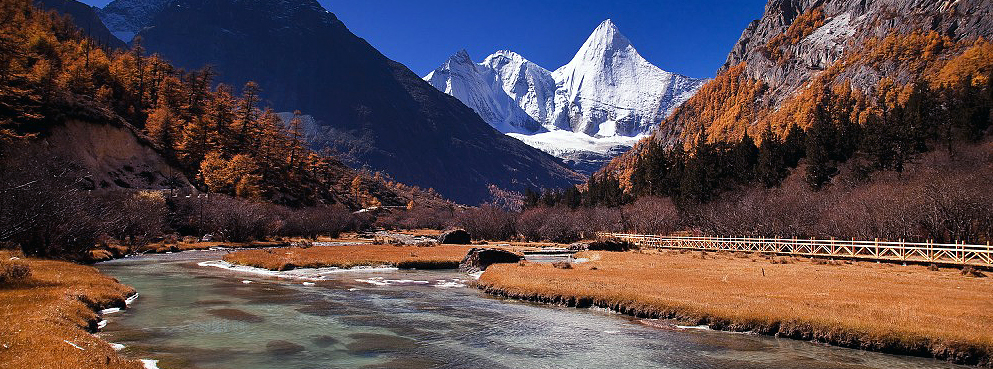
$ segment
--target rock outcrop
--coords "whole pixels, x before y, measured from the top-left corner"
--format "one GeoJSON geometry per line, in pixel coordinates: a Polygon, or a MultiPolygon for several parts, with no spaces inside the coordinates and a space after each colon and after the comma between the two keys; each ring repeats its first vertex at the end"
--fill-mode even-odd
{"type": "Polygon", "coordinates": [[[516,263],[524,259],[522,256],[506,250],[490,248],[473,248],[468,253],[459,266],[460,271],[466,273],[474,273],[483,271],[491,265],[498,263],[516,263]]]}
{"type": "Polygon", "coordinates": [[[466,245],[471,244],[471,237],[470,233],[463,229],[457,229],[453,230],[447,231],[438,236],[438,244],[449,244],[466,245]]]}

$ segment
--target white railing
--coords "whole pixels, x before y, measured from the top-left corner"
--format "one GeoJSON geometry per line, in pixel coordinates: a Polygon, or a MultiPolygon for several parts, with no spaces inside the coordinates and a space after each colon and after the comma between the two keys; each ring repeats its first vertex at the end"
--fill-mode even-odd
{"type": "Polygon", "coordinates": [[[877,240],[869,241],[842,240],[749,238],[664,236],[615,233],[596,233],[600,239],[611,238],[629,242],[644,247],[651,247],[665,249],[686,249],[690,250],[765,253],[780,255],[868,260],[942,264],[948,265],[993,267],[993,248],[989,245],[973,245],[961,243],[952,244],[881,241],[877,240]]]}

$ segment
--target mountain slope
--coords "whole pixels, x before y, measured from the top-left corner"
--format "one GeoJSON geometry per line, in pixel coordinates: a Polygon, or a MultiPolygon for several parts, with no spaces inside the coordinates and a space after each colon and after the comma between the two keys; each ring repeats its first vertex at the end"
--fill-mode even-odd
{"type": "MultiPolygon", "coordinates": [[[[817,78],[830,79],[829,84],[848,83],[857,91],[870,94],[882,78],[890,78],[899,83],[907,83],[921,75],[924,66],[916,64],[949,50],[919,50],[921,54],[901,60],[882,54],[878,58],[860,57],[859,53],[867,53],[870,45],[891,35],[899,40],[914,33],[932,33],[958,41],[990,36],[993,32],[993,7],[988,1],[974,0],[947,1],[941,0],[898,1],[894,0],[770,0],[762,18],[751,23],[733,48],[719,74],[739,88],[735,92],[721,91],[734,97],[706,103],[703,97],[687,104],[685,111],[674,114],[655,135],[657,139],[669,145],[679,141],[688,142],[704,131],[712,139],[737,138],[748,128],[756,134],[771,113],[782,110],[817,78]]],[[[786,127],[778,126],[777,131],[781,131],[786,127]]]]}
{"type": "Polygon", "coordinates": [[[423,187],[432,187],[451,199],[465,203],[478,203],[489,196],[488,184],[514,190],[561,186],[582,179],[554,158],[494,130],[458,100],[438,91],[400,64],[388,59],[366,42],[352,34],[343,23],[313,0],[177,0],[155,17],[154,25],[140,33],[148,50],[162,55],[183,68],[197,68],[209,64],[215,66],[221,82],[238,86],[253,78],[261,86],[264,98],[283,111],[299,109],[313,116],[321,129],[320,145],[350,151],[357,164],[388,172],[398,181],[423,187]]]}
{"type": "Polygon", "coordinates": [[[36,0],[36,4],[43,8],[54,10],[62,14],[70,16],[76,26],[87,36],[98,43],[114,48],[125,48],[126,44],[117,39],[107,28],[98,16],[95,8],[87,5],[75,0],[36,0]]]}
{"type": "Polygon", "coordinates": [[[124,42],[131,42],[134,37],[143,29],[150,26],[155,16],[165,8],[172,0],[116,0],[99,10],[99,17],[110,31],[118,38],[124,42]]]}
{"type": "MultiPolygon", "coordinates": [[[[920,139],[950,142],[956,139],[951,131],[958,123],[949,121],[948,117],[972,109],[954,107],[981,96],[954,97],[960,86],[982,87],[984,76],[993,66],[987,41],[993,34],[993,3],[977,0],[944,1],[940,0],[897,1],[889,0],[770,0],[762,18],[750,24],[730,53],[718,76],[672,114],[651,137],[606,167],[604,172],[618,175],[627,186],[638,160],[646,156],[653,142],[669,148],[679,145],[692,149],[701,140],[713,142],[737,142],[747,132],[753,137],[761,137],[766,129],[783,139],[793,125],[805,130],[817,124],[829,127],[852,126],[851,131],[863,130],[872,137],[914,119],[906,117],[894,118],[908,102],[908,96],[923,96],[938,107],[921,114],[921,126],[911,131],[899,129],[894,136],[931,135],[920,139]]],[[[871,152],[893,144],[892,140],[873,143],[860,142],[858,137],[849,137],[850,145],[861,145],[859,150],[871,152]]],[[[970,118],[979,128],[984,120],[982,110],[970,118]]],[[[905,152],[919,149],[898,147],[893,150],[905,152]]],[[[848,156],[842,155],[831,160],[844,161],[848,156]]]]}

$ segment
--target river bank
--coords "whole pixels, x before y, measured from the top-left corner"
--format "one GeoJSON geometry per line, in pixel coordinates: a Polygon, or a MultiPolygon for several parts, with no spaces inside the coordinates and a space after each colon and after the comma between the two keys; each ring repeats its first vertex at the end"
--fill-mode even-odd
{"type": "MultiPolygon", "coordinates": [[[[133,289],[120,283],[116,279],[103,275],[95,268],[66,262],[23,258],[19,258],[12,261],[30,268],[30,276],[22,280],[0,286],[0,318],[4,323],[0,333],[0,366],[12,368],[143,368],[141,361],[120,357],[113,346],[90,333],[97,331],[101,321],[100,312],[106,308],[126,308],[126,299],[135,294],[133,289]]],[[[0,252],[0,257],[6,262],[16,257],[14,253],[0,252]]]]}
{"type": "Polygon", "coordinates": [[[588,263],[571,265],[567,268],[532,263],[494,265],[484,272],[476,287],[492,295],[515,299],[577,307],[601,307],[637,317],[671,319],[683,325],[705,325],[717,330],[755,333],[825,343],[838,346],[893,354],[931,357],[956,363],[990,367],[993,348],[993,283],[987,279],[963,276],[956,269],[932,270],[918,266],[899,266],[890,264],[829,262],[744,255],[665,252],[657,253],[633,253],[587,252],[576,256],[590,259],[588,263]]]}

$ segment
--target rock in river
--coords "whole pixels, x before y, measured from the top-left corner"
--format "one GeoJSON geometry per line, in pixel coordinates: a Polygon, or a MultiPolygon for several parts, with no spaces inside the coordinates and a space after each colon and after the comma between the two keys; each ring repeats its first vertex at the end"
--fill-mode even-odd
{"type": "Polygon", "coordinates": [[[467,273],[474,273],[485,270],[489,266],[496,263],[516,263],[522,260],[522,256],[506,250],[489,248],[473,248],[468,253],[459,266],[460,271],[467,273]]]}

